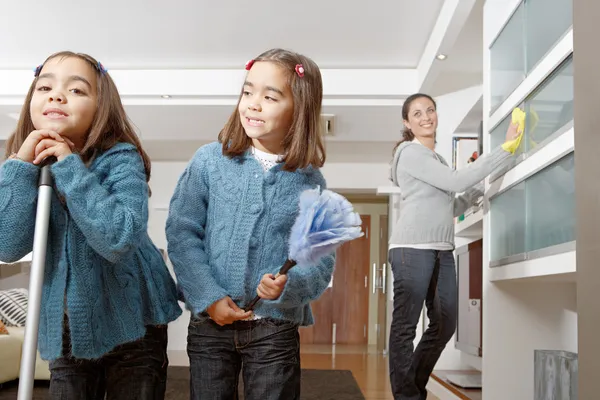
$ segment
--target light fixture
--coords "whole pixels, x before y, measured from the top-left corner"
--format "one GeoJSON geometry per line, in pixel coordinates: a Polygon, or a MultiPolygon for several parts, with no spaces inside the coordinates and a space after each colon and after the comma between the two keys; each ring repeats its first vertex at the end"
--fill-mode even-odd
{"type": "Polygon", "coordinates": [[[169,99],[173,96],[167,95],[162,95],[161,98],[165,99],[169,99]]]}
{"type": "Polygon", "coordinates": [[[445,60],[447,57],[447,55],[443,54],[439,54],[435,57],[439,60],[445,60]]]}

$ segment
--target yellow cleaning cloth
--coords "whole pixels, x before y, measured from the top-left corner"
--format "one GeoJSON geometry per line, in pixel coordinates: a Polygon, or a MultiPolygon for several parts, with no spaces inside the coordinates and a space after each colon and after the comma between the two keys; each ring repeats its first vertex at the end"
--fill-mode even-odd
{"type": "Polygon", "coordinates": [[[524,130],[525,124],[526,113],[519,108],[514,108],[512,114],[512,124],[518,124],[517,131],[520,134],[517,138],[510,141],[505,142],[502,147],[505,151],[512,153],[513,155],[520,145],[524,130]]]}

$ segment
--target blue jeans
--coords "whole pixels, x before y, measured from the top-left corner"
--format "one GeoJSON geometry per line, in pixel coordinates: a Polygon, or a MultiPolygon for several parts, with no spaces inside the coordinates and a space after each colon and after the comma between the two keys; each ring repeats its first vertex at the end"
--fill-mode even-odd
{"type": "Polygon", "coordinates": [[[204,312],[201,316],[191,318],[188,330],[188,343],[187,350],[190,361],[191,387],[191,400],[230,400],[238,398],[238,380],[241,369],[244,383],[244,400],[298,400],[300,396],[300,361],[298,324],[268,318],[252,321],[237,321],[231,325],[219,326],[207,316],[204,312]]]}
{"type": "Polygon", "coordinates": [[[452,251],[442,251],[406,248],[395,248],[390,250],[389,257],[394,276],[394,307],[390,334],[389,351],[390,378],[394,400],[425,400],[427,396],[426,385],[438,359],[455,332],[457,315],[457,286],[454,255],[452,251]],[[413,343],[423,303],[427,305],[427,314],[430,322],[415,351],[413,343]]]}
{"type": "Polygon", "coordinates": [[[49,390],[49,398],[53,400],[104,400],[106,394],[106,400],[163,400],[165,396],[168,363],[167,352],[167,326],[148,326],[144,337],[136,341],[119,345],[101,358],[96,360],[76,359],[71,356],[70,333],[66,316],[63,331],[63,356],[49,363],[51,376],[49,390]]]}

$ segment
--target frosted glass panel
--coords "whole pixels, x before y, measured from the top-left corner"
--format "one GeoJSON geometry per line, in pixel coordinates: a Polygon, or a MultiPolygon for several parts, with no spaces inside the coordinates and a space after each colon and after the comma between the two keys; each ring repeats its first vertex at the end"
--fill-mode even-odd
{"type": "Polygon", "coordinates": [[[539,145],[543,141],[568,123],[573,120],[573,68],[572,57],[568,57],[553,73],[550,77],[545,80],[535,92],[531,94],[525,102],[525,110],[527,113],[526,136],[525,147],[526,151],[531,150],[539,145]]]}
{"type": "Polygon", "coordinates": [[[491,241],[490,260],[495,261],[507,257],[537,250],[560,244],[567,243],[575,240],[575,193],[574,170],[574,152],[570,154],[492,199],[490,203],[490,235],[491,241]]]}
{"type": "MultiPolygon", "coordinates": [[[[525,136],[515,154],[519,155],[532,150],[540,145],[551,136],[573,121],[573,69],[572,56],[570,56],[561,64],[554,71],[519,107],[527,112],[525,136]]],[[[502,144],[511,119],[511,113],[503,121],[490,132],[491,150],[502,144]]],[[[508,170],[517,164],[517,158],[506,166],[508,170]]],[[[496,179],[501,174],[493,174],[492,180],[496,179]]]]}
{"type": "Polygon", "coordinates": [[[526,24],[525,22],[526,35],[527,73],[529,73],[536,65],[553,47],[572,25],[572,20],[573,16],[572,11],[573,7],[572,0],[525,0],[526,24]]]}
{"type": "Polygon", "coordinates": [[[490,79],[491,101],[491,111],[495,110],[514,90],[560,40],[572,26],[572,4],[573,0],[524,0],[519,5],[490,48],[490,63],[491,75],[490,79]]]}
{"type": "Polygon", "coordinates": [[[531,251],[569,242],[575,240],[575,201],[574,152],[526,180],[526,190],[527,223],[526,230],[527,234],[526,251],[531,251]]]}
{"type": "Polygon", "coordinates": [[[491,101],[491,109],[493,110],[506,99],[523,80],[525,76],[525,38],[524,6],[522,2],[490,48],[490,61],[491,75],[490,79],[491,101]]]}
{"type": "Polygon", "coordinates": [[[507,130],[509,126],[511,119],[510,113],[505,119],[490,132],[491,150],[493,150],[504,143],[506,135],[507,130]]]}
{"type": "Polygon", "coordinates": [[[490,217],[490,231],[491,245],[490,260],[495,261],[511,255],[520,254],[525,252],[525,228],[526,216],[524,183],[521,183],[499,195],[491,200],[490,217]]]}

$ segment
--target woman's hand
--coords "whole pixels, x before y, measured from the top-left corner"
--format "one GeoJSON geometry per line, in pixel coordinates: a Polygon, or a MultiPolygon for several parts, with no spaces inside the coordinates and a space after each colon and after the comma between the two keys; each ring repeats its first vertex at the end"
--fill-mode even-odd
{"type": "Polygon", "coordinates": [[[509,142],[514,140],[518,138],[523,132],[519,132],[519,124],[517,123],[511,123],[508,128],[506,133],[505,142],[509,142]]]}

